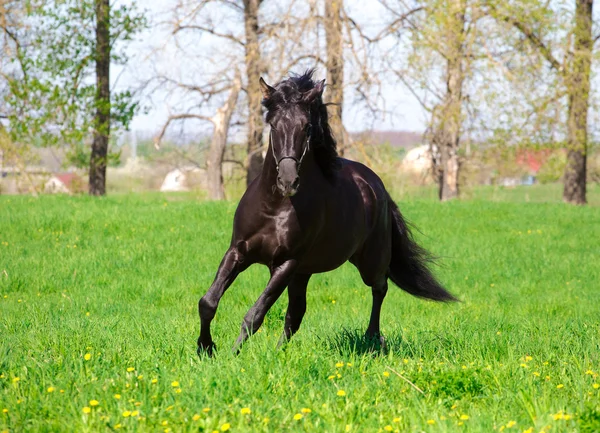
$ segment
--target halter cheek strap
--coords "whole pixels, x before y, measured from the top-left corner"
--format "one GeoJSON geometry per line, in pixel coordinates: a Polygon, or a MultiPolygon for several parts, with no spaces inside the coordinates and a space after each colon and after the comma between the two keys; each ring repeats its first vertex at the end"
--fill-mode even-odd
{"type": "Polygon", "coordinates": [[[273,144],[272,133],[272,128],[270,134],[270,138],[273,157],[275,161],[276,165],[276,171],[279,172],[279,166],[281,162],[285,159],[290,159],[294,160],[297,164],[298,168],[296,169],[299,171],[304,158],[306,154],[310,147],[310,142],[311,134],[308,134],[305,146],[302,154],[299,160],[292,156],[284,156],[279,159],[276,157],[273,144]]]}

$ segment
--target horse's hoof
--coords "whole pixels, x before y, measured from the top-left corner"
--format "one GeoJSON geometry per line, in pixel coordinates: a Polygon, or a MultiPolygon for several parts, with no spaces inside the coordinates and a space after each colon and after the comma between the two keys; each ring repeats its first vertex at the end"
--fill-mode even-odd
{"type": "Polygon", "coordinates": [[[211,342],[207,344],[205,343],[199,342],[198,344],[197,353],[199,357],[208,356],[208,357],[212,357],[217,348],[216,347],[215,343],[211,341],[211,342]]]}

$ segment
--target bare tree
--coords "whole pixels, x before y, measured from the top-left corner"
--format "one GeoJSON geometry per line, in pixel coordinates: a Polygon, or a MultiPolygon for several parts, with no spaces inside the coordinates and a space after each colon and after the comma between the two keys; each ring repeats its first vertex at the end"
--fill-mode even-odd
{"type": "Polygon", "coordinates": [[[214,128],[211,143],[207,160],[207,174],[209,197],[214,200],[221,200],[225,199],[225,192],[223,180],[222,168],[223,158],[231,120],[242,84],[239,71],[236,71],[232,86],[225,104],[218,109],[215,115],[211,118],[214,128]]]}
{"type": "Polygon", "coordinates": [[[327,79],[328,88],[326,94],[327,102],[331,104],[328,111],[331,115],[329,122],[334,136],[338,142],[338,147],[340,154],[343,154],[346,144],[344,139],[346,135],[342,121],[342,114],[344,98],[344,63],[343,30],[342,14],[343,6],[343,0],[331,1],[325,0],[325,15],[324,20],[326,44],[326,57],[327,79]]]}

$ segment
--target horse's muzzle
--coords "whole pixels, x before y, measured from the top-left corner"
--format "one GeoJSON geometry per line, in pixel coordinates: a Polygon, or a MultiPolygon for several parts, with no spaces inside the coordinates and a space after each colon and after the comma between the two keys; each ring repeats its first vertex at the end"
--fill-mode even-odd
{"type": "Polygon", "coordinates": [[[298,174],[298,165],[296,160],[291,158],[287,158],[280,161],[276,185],[279,191],[283,196],[288,197],[294,196],[298,191],[300,180],[298,174]]]}
{"type": "Polygon", "coordinates": [[[277,188],[281,194],[285,197],[290,197],[294,196],[297,192],[299,187],[299,178],[298,176],[291,182],[282,180],[279,176],[277,179],[277,188]]]}

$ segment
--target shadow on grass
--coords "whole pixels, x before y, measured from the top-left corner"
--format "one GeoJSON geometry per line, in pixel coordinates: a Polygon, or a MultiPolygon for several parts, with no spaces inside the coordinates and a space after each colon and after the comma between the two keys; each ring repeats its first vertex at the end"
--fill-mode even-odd
{"type": "Polygon", "coordinates": [[[343,355],[351,354],[356,355],[370,355],[374,357],[384,356],[390,352],[407,352],[406,343],[399,334],[391,335],[385,335],[385,344],[382,345],[379,339],[375,338],[370,338],[364,335],[364,330],[343,328],[332,335],[325,337],[322,341],[326,348],[331,351],[336,351],[343,355]]]}

